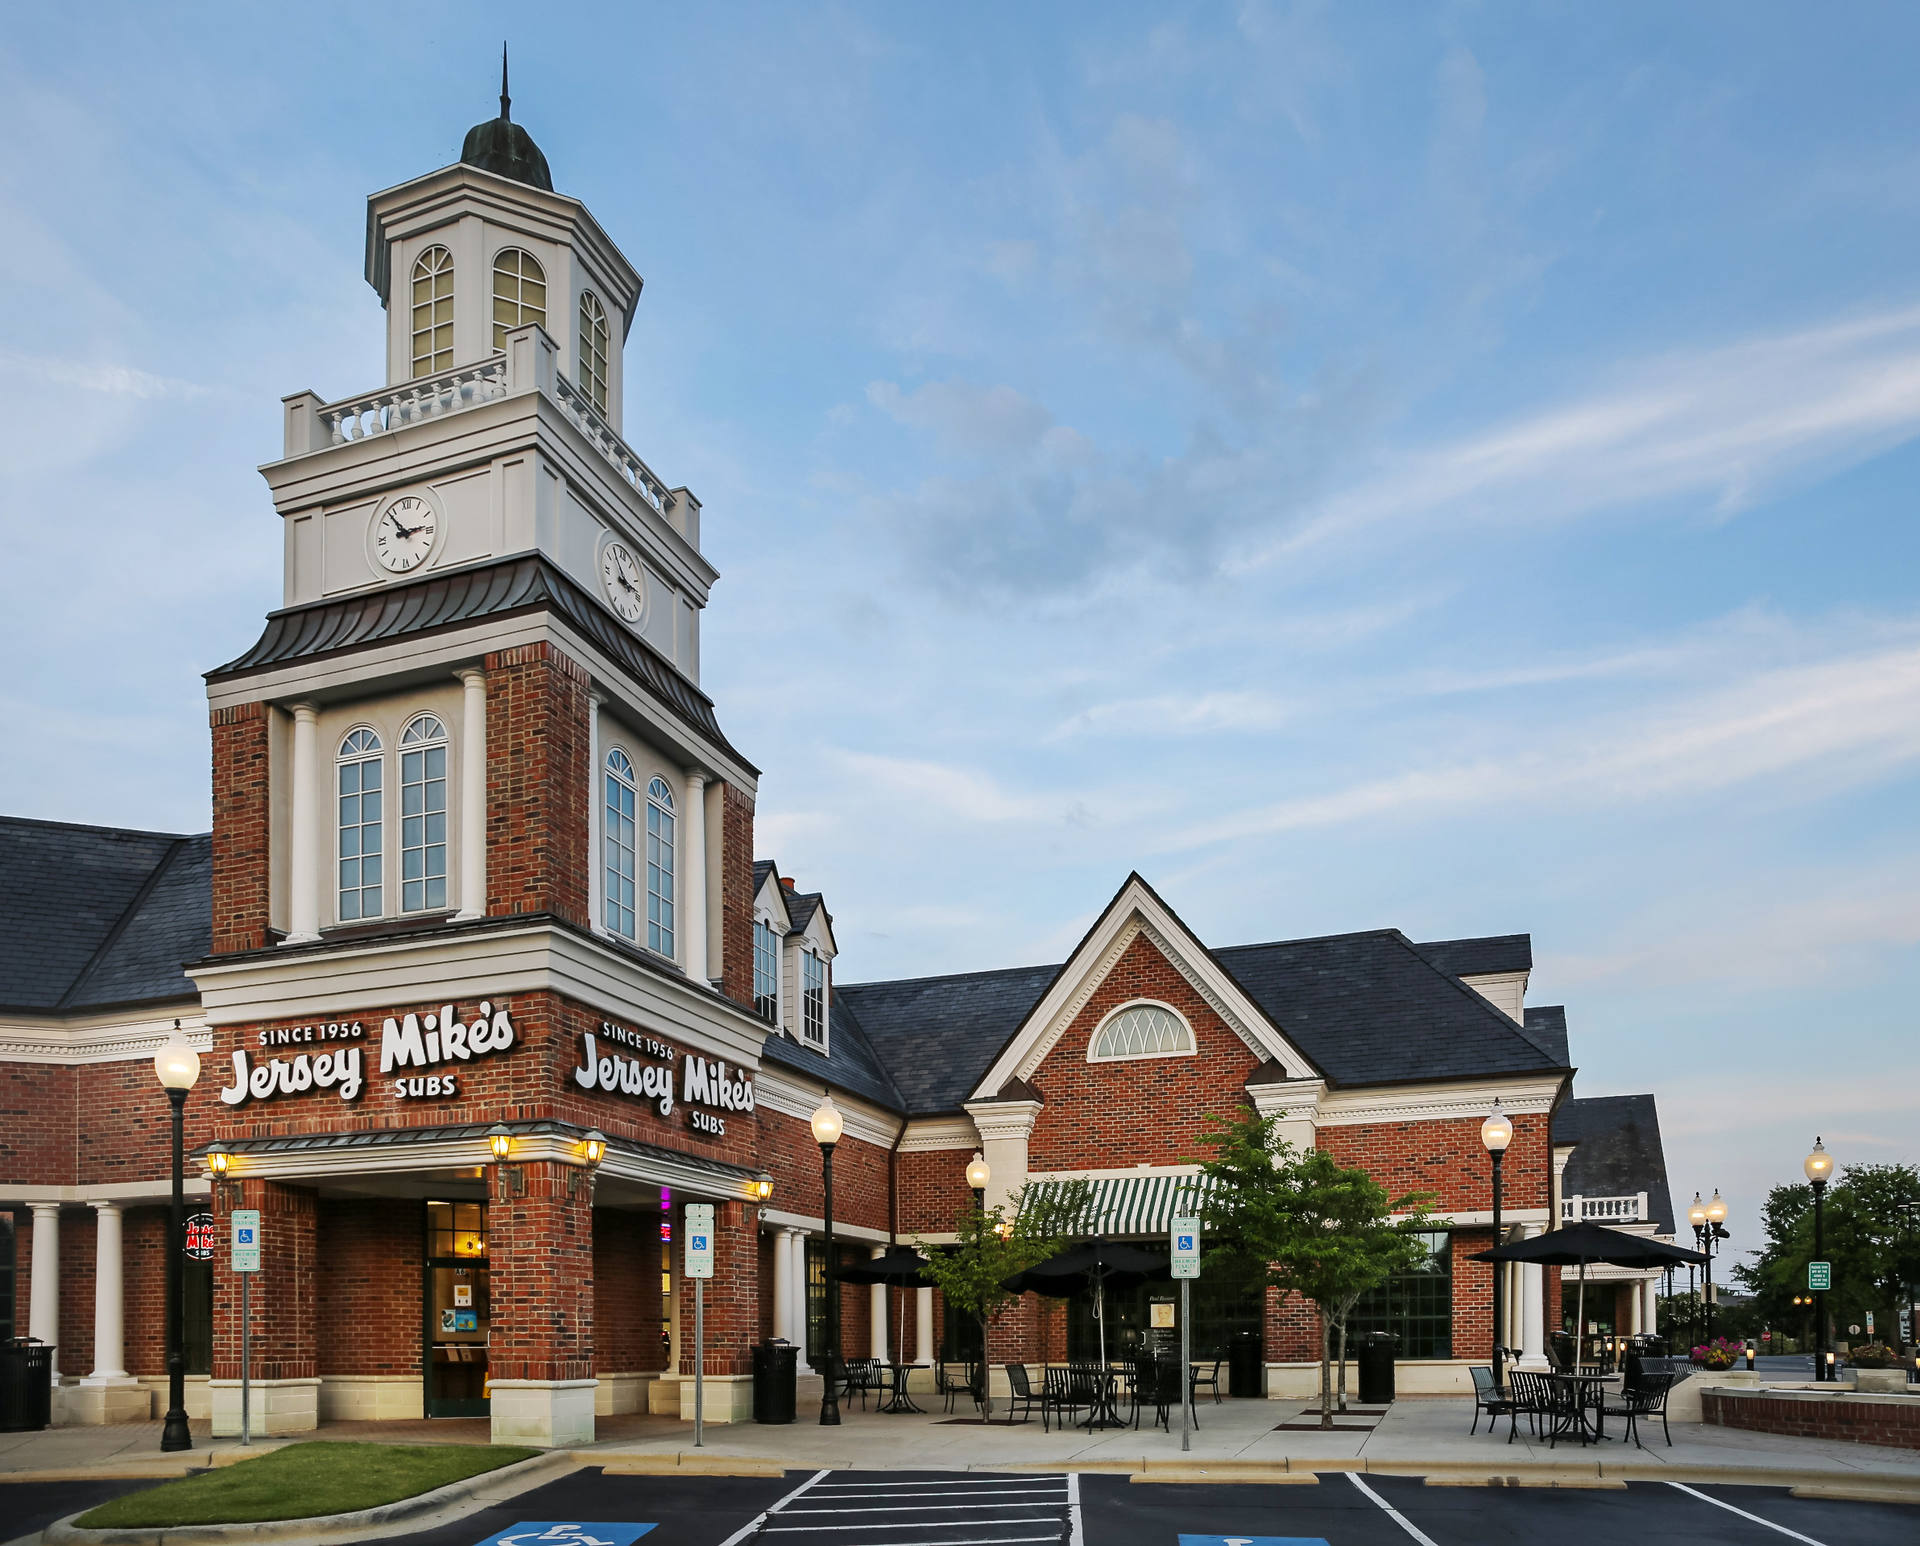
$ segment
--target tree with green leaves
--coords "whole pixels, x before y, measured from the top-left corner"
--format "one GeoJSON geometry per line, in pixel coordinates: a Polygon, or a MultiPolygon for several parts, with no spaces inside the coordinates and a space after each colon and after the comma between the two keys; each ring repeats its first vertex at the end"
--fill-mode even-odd
{"type": "Polygon", "coordinates": [[[948,1314],[965,1314],[980,1324],[983,1354],[979,1399],[984,1413],[990,1414],[984,1358],[988,1327],[1017,1296],[1005,1289],[1006,1280],[1056,1255],[1078,1237],[1091,1200],[1091,1186],[1083,1180],[1037,1187],[1025,1185],[1011,1198],[1011,1207],[968,1205],[956,1222],[956,1241],[950,1245],[930,1245],[916,1238],[914,1245],[929,1262],[922,1275],[941,1291],[948,1314]]]}
{"type": "Polygon", "coordinates": [[[1393,1198],[1363,1169],[1341,1165],[1322,1149],[1299,1149],[1281,1136],[1278,1113],[1264,1117],[1248,1109],[1234,1117],[1204,1116],[1203,1141],[1214,1153],[1200,1165],[1210,1182],[1202,1207],[1210,1244],[1206,1259],[1249,1282],[1301,1297],[1316,1308],[1320,1324],[1320,1426],[1333,1427],[1333,1350],[1337,1333],[1344,1365],[1346,1319],[1362,1294],[1426,1259],[1427,1249],[1417,1235],[1434,1227],[1423,1193],[1393,1198]]]}

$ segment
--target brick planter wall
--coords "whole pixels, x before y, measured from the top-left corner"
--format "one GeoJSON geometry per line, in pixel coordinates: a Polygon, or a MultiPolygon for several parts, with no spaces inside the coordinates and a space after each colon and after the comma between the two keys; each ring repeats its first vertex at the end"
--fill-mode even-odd
{"type": "Polygon", "coordinates": [[[1702,1394],[1703,1420],[1710,1424],[1794,1437],[1837,1440],[1920,1450],[1920,1396],[1831,1396],[1815,1393],[1744,1394],[1709,1390],[1702,1394]]]}

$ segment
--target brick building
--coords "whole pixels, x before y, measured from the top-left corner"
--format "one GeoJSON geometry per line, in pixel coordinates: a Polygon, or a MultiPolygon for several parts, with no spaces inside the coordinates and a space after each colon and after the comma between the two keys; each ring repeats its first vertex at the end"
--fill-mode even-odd
{"type": "MultiPolygon", "coordinates": [[[[976,1149],[990,1162],[996,1199],[1030,1180],[1091,1179],[1113,1232],[1162,1239],[1175,1181],[1192,1173],[1200,1113],[1250,1104],[1444,1214],[1427,1265],[1362,1308],[1408,1337],[1409,1383],[1449,1389],[1490,1346],[1487,1167],[1478,1127],[1496,1097],[1514,1119],[1505,1220],[1538,1231],[1556,1219],[1571,1071],[1563,1012],[1526,1006],[1527,936],[1417,944],[1396,931],[1211,949],[1133,875],[1066,963],[836,989],[831,913],[753,851],[756,775],[699,687],[701,622],[717,573],[702,555],[700,501],[656,476],[620,436],[625,340],[642,279],[581,203],[562,194],[502,96],[502,115],[470,133],[461,161],[370,198],[366,273],[387,314],[387,383],[335,402],[303,390],[284,399],[284,454],[262,469],[283,527],[285,598],[247,653],[209,673],[214,831],[190,836],[0,820],[0,1327],[53,1342],[63,1421],[145,1418],[164,1379],[160,1306],[166,1250],[185,1253],[190,1410],[238,1431],[239,1292],[223,1244],[234,1209],[261,1211],[265,1264],[252,1286],[254,1420],[263,1432],[293,1432],[330,1418],[490,1415],[498,1438],[575,1443],[609,1412],[686,1413],[696,1353],[677,1240],[688,1202],[715,1204],[717,1270],[705,1293],[708,1414],[743,1416],[750,1345],[779,1333],[821,1358],[828,1296],[821,1167],[808,1116],[830,1094],[844,1116],[833,1208],[843,1255],[950,1237],[976,1149]],[[166,1111],[149,1060],[177,1034],[202,1058],[187,1105],[191,1238],[168,1241],[166,1111]]],[[[976,1352],[926,1289],[890,1300],[880,1289],[843,1295],[843,1345],[921,1362],[976,1352]]],[[[1258,1332],[1274,1393],[1301,1387],[1315,1334],[1298,1309],[1201,1295],[1199,1343],[1258,1332]]],[[[1089,1336],[1084,1306],[1024,1303],[992,1331],[995,1362],[1064,1356],[1089,1336]]],[[[1549,1277],[1514,1268],[1506,1342],[1537,1352],[1556,1301],[1549,1277]]],[[[1145,1300],[1116,1304],[1117,1335],[1144,1335],[1145,1300]]]]}

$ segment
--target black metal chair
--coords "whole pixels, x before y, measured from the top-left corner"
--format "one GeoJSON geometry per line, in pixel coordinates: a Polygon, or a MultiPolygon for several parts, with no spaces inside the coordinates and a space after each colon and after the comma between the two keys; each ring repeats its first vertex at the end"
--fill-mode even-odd
{"type": "Polygon", "coordinates": [[[1072,1371],[1064,1366],[1048,1366],[1043,1373],[1041,1404],[1044,1431],[1049,1429],[1051,1418],[1057,1418],[1063,1427],[1068,1425],[1074,1412],[1086,1404],[1080,1385],[1071,1377],[1072,1371]]]}
{"type": "MultiPolygon", "coordinates": [[[[1489,1367],[1471,1366],[1470,1371],[1474,1392],[1474,1415],[1470,1436],[1476,1432],[1479,1417],[1483,1411],[1489,1416],[1490,1434],[1496,1430],[1498,1415],[1509,1415],[1510,1429],[1516,1426],[1520,1408],[1513,1398],[1500,1390],[1494,1381],[1493,1371],[1489,1367]]],[[[1516,1377],[1525,1371],[1514,1371],[1516,1377]]]]}
{"type": "Polygon", "coordinates": [[[944,1400],[944,1410],[951,1415],[954,1400],[958,1395],[968,1392],[969,1386],[965,1378],[955,1379],[950,1365],[944,1361],[936,1361],[933,1370],[935,1393],[944,1400]]]}
{"type": "Polygon", "coordinates": [[[1555,1415],[1555,1401],[1553,1383],[1536,1372],[1514,1369],[1509,1371],[1509,1389],[1507,1398],[1512,1408],[1509,1439],[1510,1444],[1517,1431],[1517,1418],[1522,1414],[1528,1416],[1530,1428],[1537,1437],[1543,1436],[1542,1423],[1551,1421],[1555,1415]]]}
{"type": "Polygon", "coordinates": [[[1637,1447],[1644,1448],[1636,1431],[1639,1418],[1658,1415],[1662,1423],[1663,1434],[1671,1448],[1672,1443],[1667,1416],[1667,1398],[1678,1377],[1671,1374],[1641,1374],[1637,1377],[1630,1377],[1624,1384],[1618,1404],[1602,1404],[1603,1415],[1623,1418],[1625,1422],[1623,1437],[1631,1437],[1637,1447]]]}
{"type": "Polygon", "coordinates": [[[1004,1366],[1009,1381],[1010,1391],[1007,1420],[1010,1426],[1015,1420],[1015,1408],[1020,1408],[1019,1421],[1030,1420],[1035,1400],[1025,1365],[1020,1363],[1009,1363],[1004,1366]]]}
{"type": "Polygon", "coordinates": [[[1211,1389],[1214,1404],[1221,1404],[1222,1397],[1220,1377],[1224,1359],[1215,1358],[1211,1363],[1210,1372],[1202,1376],[1199,1363],[1194,1366],[1191,1375],[1191,1388],[1195,1398],[1201,1388],[1211,1389]]]}

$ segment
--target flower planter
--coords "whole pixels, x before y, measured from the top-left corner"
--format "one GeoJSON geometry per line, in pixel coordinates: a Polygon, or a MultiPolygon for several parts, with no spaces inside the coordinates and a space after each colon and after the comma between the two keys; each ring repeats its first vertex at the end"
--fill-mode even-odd
{"type": "Polygon", "coordinates": [[[1854,1376],[1856,1389],[1863,1393],[1890,1394],[1905,1394],[1909,1387],[1905,1368],[1877,1369],[1856,1368],[1851,1371],[1854,1376]]]}

